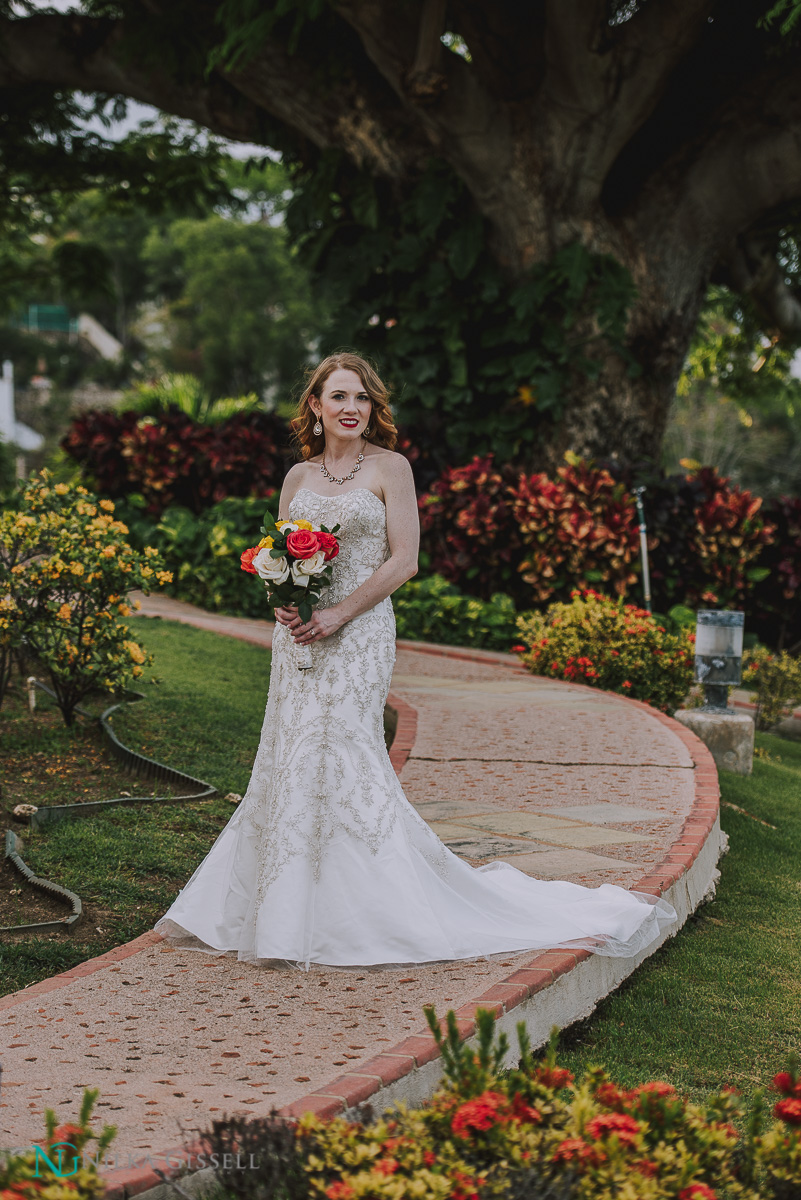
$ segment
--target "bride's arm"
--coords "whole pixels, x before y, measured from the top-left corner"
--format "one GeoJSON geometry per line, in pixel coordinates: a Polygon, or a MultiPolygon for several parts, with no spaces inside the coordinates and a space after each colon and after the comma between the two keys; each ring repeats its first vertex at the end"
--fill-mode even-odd
{"type": "Polygon", "coordinates": [[[299,625],[291,630],[293,637],[302,642],[308,639],[310,629],[317,629],[317,637],[329,635],[346,623],[379,603],[417,573],[420,532],[418,509],[411,464],[400,454],[387,459],[382,481],[386,507],[387,535],[391,556],[363,583],[336,605],[313,612],[309,623],[299,625]]]}

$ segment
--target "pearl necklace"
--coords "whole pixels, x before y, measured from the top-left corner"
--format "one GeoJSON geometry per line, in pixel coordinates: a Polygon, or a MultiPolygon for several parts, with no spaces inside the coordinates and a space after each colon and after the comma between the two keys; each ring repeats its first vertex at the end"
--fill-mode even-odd
{"type": "Polygon", "coordinates": [[[330,474],[326,468],[324,460],[321,462],[320,469],[325,478],[337,484],[342,485],[345,481],[353,478],[356,472],[360,469],[360,465],[364,458],[363,452],[360,452],[355,465],[349,474],[341,478],[337,478],[330,474]]]}

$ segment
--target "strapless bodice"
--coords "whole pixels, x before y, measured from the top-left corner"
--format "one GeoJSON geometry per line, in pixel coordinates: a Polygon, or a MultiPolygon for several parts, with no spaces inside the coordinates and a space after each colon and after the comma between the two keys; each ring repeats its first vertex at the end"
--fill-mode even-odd
{"type": "Polygon", "coordinates": [[[340,553],[333,561],[334,568],[331,586],[325,589],[316,607],[330,607],[349,594],[383,564],[389,556],[386,522],[386,511],[383,502],[368,488],[354,488],[334,496],[325,496],[301,486],[290,503],[287,516],[291,519],[303,518],[317,525],[324,525],[330,529],[338,523],[341,527],[337,535],[340,542],[340,553]]]}

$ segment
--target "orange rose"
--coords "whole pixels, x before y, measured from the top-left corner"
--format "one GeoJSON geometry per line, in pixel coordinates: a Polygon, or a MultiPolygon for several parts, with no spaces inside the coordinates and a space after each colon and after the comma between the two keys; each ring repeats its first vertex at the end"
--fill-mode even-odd
{"type": "Polygon", "coordinates": [[[253,547],[245,550],[240,556],[241,568],[248,573],[257,574],[256,570],[252,565],[252,560],[259,552],[259,547],[253,547]]]}

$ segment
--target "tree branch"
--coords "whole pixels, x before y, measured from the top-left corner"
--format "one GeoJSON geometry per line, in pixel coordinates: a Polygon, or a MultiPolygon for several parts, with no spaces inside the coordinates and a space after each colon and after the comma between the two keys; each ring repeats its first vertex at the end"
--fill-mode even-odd
{"type": "Polygon", "coordinates": [[[277,131],[322,148],[342,145],[355,161],[383,174],[397,174],[420,147],[410,123],[399,120],[394,99],[368,62],[357,74],[360,85],[331,89],[315,81],[314,65],[303,55],[290,56],[277,41],[270,41],[242,68],[232,72],[212,72],[208,78],[177,79],[167,64],[140,63],[126,51],[126,22],[74,14],[36,16],[0,21],[0,87],[10,88],[34,83],[93,92],[124,95],[193,121],[226,138],[269,146],[277,131]]]}
{"type": "MultiPolygon", "coordinates": [[[[740,88],[736,96],[711,114],[704,128],[655,172],[633,201],[629,217],[622,222],[634,239],[655,228],[661,229],[662,260],[668,273],[677,280],[707,279],[718,262],[731,260],[733,244],[768,213],[801,199],[801,83],[795,55],[789,55],[740,88]]],[[[772,288],[766,279],[763,290],[766,299],[772,288]]],[[[746,270],[741,258],[739,271],[746,270]]]]}
{"type": "Polygon", "coordinates": [[[775,247],[757,234],[748,234],[739,238],[727,257],[719,264],[714,273],[714,281],[724,283],[738,293],[750,297],[764,318],[768,329],[793,337],[801,336],[801,299],[787,284],[784,273],[776,257],[775,247]]]}
{"type": "Polygon", "coordinates": [[[609,24],[607,0],[548,0],[545,39],[546,70],[542,88],[543,115],[548,128],[549,149],[563,165],[560,201],[579,211],[588,211],[596,204],[610,168],[625,145],[653,113],[677,67],[704,30],[716,0],[685,0],[684,4],[646,3],[628,20],[615,27],[609,24]]]}

